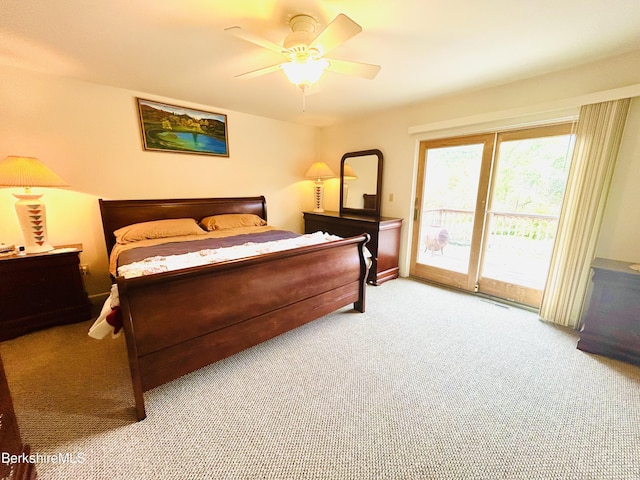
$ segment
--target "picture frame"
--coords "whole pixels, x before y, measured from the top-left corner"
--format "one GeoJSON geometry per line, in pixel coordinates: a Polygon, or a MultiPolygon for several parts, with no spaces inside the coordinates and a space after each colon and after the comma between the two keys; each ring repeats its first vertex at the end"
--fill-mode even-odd
{"type": "Polygon", "coordinates": [[[136,97],[138,109],[140,127],[144,150],[229,157],[227,121],[227,115],[157,102],[136,97]]]}

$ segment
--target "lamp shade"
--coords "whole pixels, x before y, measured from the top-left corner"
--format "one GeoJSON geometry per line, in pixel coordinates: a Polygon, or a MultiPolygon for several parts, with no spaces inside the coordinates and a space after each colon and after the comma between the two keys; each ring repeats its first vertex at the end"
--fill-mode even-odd
{"type": "Polygon", "coordinates": [[[0,162],[0,187],[68,187],[69,185],[60,177],[37,159],[32,157],[9,156],[0,162]]]}
{"type": "Polygon", "coordinates": [[[327,165],[325,162],[315,162],[309,169],[306,174],[306,178],[318,180],[335,177],[335,175],[331,169],[327,165]]]}
{"type": "Polygon", "coordinates": [[[358,177],[349,163],[344,163],[343,168],[343,176],[344,180],[354,180],[358,179],[358,177]]]}
{"type": "Polygon", "coordinates": [[[46,208],[40,198],[43,194],[31,194],[30,187],[65,187],[69,186],[63,179],[35,158],[30,157],[10,156],[0,162],[0,187],[25,187],[25,194],[13,194],[18,200],[15,205],[16,211],[25,242],[26,253],[41,253],[54,250],[48,241],[46,219],[46,208]]]}

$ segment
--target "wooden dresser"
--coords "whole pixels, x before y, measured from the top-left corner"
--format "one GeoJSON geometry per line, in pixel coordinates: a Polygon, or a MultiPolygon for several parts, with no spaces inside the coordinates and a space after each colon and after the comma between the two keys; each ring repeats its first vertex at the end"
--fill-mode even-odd
{"type": "MultiPolygon", "coordinates": [[[[21,439],[12,401],[5,374],[1,356],[0,358],[0,454],[20,458],[24,455],[29,455],[30,451],[29,446],[23,445],[21,439]]],[[[27,462],[12,462],[11,457],[0,462],[0,479],[19,480],[29,480],[36,478],[34,464],[27,462]]]]}
{"type": "Polygon", "coordinates": [[[371,238],[370,242],[366,245],[373,257],[373,261],[368,278],[368,284],[379,285],[387,281],[398,277],[399,267],[399,251],[402,222],[401,218],[367,216],[363,215],[343,214],[333,211],[326,211],[321,213],[313,212],[303,212],[305,224],[305,233],[312,233],[318,231],[322,231],[343,237],[353,236],[368,233],[371,238]]]}
{"type": "Polygon", "coordinates": [[[640,272],[629,268],[631,264],[626,262],[597,258],[592,262],[593,278],[593,288],[577,347],[581,350],[614,358],[638,365],[640,365],[640,272]]]}
{"type": "Polygon", "coordinates": [[[81,245],[75,245],[65,248],[60,248],[51,252],[21,256],[0,257],[0,342],[43,328],[91,319],[91,305],[85,291],[79,267],[79,255],[81,251],[81,245]]]}

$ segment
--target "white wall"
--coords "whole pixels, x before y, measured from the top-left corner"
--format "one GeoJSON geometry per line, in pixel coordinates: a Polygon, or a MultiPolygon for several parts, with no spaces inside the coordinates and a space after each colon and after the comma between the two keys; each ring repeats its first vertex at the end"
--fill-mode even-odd
{"type": "MultiPolygon", "coordinates": [[[[602,92],[624,88],[640,96],[640,50],[604,61],[490,89],[465,93],[365,117],[358,120],[322,129],[320,158],[336,169],[341,157],[345,152],[377,148],[384,153],[382,215],[404,218],[401,248],[400,275],[409,275],[409,241],[411,232],[418,148],[420,139],[452,136],[515,124],[524,124],[554,117],[560,118],[577,112],[580,100],[593,103],[603,96],[602,92]]],[[[638,190],[632,186],[640,181],[640,142],[639,129],[640,103],[637,99],[633,104],[623,144],[600,239],[599,255],[617,259],[640,261],[640,253],[633,239],[640,239],[640,217],[636,214],[639,197],[638,190]]],[[[327,189],[325,204],[337,209],[340,194],[327,189]]]]}
{"type": "MultiPolygon", "coordinates": [[[[336,173],[343,153],[378,148],[384,153],[382,215],[404,218],[400,274],[408,275],[408,249],[418,144],[425,135],[451,134],[491,124],[527,121],[526,115],[568,110],[572,98],[640,83],[640,50],[604,62],[486,90],[461,94],[374,115],[320,130],[287,123],[143,93],[92,84],[0,66],[0,159],[8,155],[36,156],[72,185],[68,190],[43,189],[48,209],[49,239],[54,244],[83,243],[82,261],[93,271],[86,284],[90,295],[108,291],[109,285],[106,256],[97,199],[196,197],[266,195],[270,223],[290,230],[303,231],[301,211],[313,209],[312,182],[302,179],[311,162],[324,159],[336,173]],[[228,114],[230,158],[143,151],[141,144],[135,96],[228,114]]],[[[635,185],[640,179],[640,103],[637,99],[632,105],[600,237],[597,255],[615,259],[639,261],[640,218],[635,214],[640,196],[635,185]]],[[[12,189],[0,189],[0,242],[21,244],[22,238],[13,207],[12,189]]],[[[326,181],[325,209],[339,209],[339,180],[326,181]]]]}
{"type": "Polygon", "coordinates": [[[596,256],[610,259],[640,263],[640,116],[640,97],[635,97],[631,104],[615,169],[608,197],[596,251],[596,256]]]}
{"type": "MultiPolygon", "coordinates": [[[[0,159],[10,155],[36,156],[71,185],[69,190],[42,189],[47,207],[49,239],[52,244],[83,243],[81,261],[89,265],[92,274],[87,278],[86,287],[91,295],[109,290],[106,255],[97,199],[212,197],[266,195],[269,223],[286,229],[301,232],[303,227],[301,211],[313,209],[312,182],[304,179],[304,174],[315,158],[318,129],[283,122],[155,96],[148,94],[87,83],[0,66],[0,159]],[[135,96],[227,114],[230,157],[221,157],[143,151],[142,147],[135,96]]],[[[13,206],[15,189],[0,189],[0,242],[22,244],[22,237],[13,206]]]]}

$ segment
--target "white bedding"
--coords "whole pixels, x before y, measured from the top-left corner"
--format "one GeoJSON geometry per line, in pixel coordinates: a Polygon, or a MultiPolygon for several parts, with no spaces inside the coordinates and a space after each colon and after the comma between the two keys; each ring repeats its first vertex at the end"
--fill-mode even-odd
{"type": "Polygon", "coordinates": [[[117,285],[113,284],[109,295],[104,304],[98,317],[89,330],[89,336],[95,339],[102,339],[106,337],[110,334],[114,338],[118,337],[121,334],[122,330],[113,325],[109,322],[108,317],[116,314],[119,308],[119,298],[117,285]]]}
{"type": "MultiPolygon", "coordinates": [[[[150,257],[141,261],[119,267],[118,274],[128,278],[202,265],[243,258],[305,246],[318,244],[341,239],[341,237],[322,232],[316,232],[297,237],[260,243],[249,242],[242,245],[203,250],[196,252],[178,255],[150,257]]],[[[121,333],[121,329],[113,326],[113,318],[119,308],[119,301],[117,285],[113,284],[108,298],[104,304],[100,314],[89,331],[89,336],[96,339],[103,339],[110,334],[115,337],[121,333]]],[[[371,257],[367,249],[366,256],[371,257]]]]}
{"type": "Polygon", "coordinates": [[[224,261],[239,259],[290,249],[323,243],[334,240],[339,240],[341,237],[322,232],[316,232],[297,237],[260,243],[249,242],[241,245],[211,249],[207,249],[184,254],[165,256],[155,256],[136,262],[118,267],[118,275],[130,278],[151,274],[216,263],[224,261]]]}

